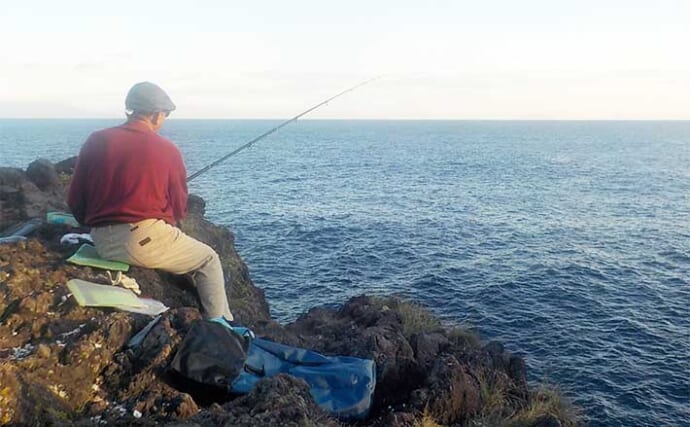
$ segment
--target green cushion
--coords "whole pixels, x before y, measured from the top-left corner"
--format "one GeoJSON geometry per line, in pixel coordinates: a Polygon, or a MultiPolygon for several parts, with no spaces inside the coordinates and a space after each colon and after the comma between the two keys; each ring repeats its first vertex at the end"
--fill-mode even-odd
{"type": "Polygon", "coordinates": [[[74,255],[67,259],[67,261],[78,265],[95,267],[100,269],[120,271],[126,272],[129,268],[128,264],[121,262],[102,259],[98,254],[94,246],[87,244],[83,244],[74,255]]]}

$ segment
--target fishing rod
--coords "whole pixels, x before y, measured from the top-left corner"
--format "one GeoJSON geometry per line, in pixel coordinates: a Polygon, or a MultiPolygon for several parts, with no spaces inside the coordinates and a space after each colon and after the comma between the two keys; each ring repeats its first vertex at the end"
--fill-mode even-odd
{"type": "Polygon", "coordinates": [[[290,123],[295,121],[312,111],[345,94],[355,90],[379,78],[380,77],[374,77],[358,84],[337,94],[314,106],[260,135],[224,156],[218,159],[186,178],[188,183],[189,182],[200,175],[227,159],[237,154],[255,143],[268,136],[290,123]]]}

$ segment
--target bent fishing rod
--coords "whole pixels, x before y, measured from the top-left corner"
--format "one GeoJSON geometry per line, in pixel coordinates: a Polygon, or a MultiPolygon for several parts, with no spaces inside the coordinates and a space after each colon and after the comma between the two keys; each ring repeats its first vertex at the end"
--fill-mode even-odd
{"type": "Polygon", "coordinates": [[[189,176],[186,180],[189,182],[218,164],[235,155],[259,141],[277,131],[288,124],[297,120],[303,116],[316,109],[345,94],[353,91],[379,78],[380,77],[375,77],[368,80],[364,81],[337,94],[314,106],[308,109],[286,121],[253,139],[224,156],[218,159],[189,176]]]}

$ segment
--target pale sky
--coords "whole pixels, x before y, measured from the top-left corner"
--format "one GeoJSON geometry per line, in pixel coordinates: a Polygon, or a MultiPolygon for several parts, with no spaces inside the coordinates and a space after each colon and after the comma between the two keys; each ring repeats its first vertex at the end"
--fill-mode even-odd
{"type": "Polygon", "coordinates": [[[148,79],[164,87],[178,107],[175,118],[288,118],[358,82],[380,74],[385,77],[341,98],[308,116],[314,118],[414,119],[690,119],[690,0],[475,0],[469,1],[345,0],[341,1],[121,0],[101,1],[93,0],[0,0],[0,117],[75,118],[124,116],[124,97],[131,84],[148,79]]]}

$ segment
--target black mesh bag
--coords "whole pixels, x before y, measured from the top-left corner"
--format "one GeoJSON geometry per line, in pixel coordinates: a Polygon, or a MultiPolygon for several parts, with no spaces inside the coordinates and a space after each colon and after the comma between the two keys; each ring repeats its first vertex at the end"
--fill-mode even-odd
{"type": "Polygon", "coordinates": [[[180,345],[176,354],[170,366],[170,370],[179,388],[193,395],[218,393],[228,395],[233,381],[242,372],[247,356],[248,340],[233,330],[214,321],[200,320],[193,324],[180,345]]]}

